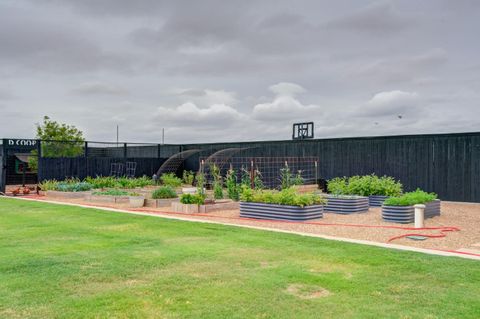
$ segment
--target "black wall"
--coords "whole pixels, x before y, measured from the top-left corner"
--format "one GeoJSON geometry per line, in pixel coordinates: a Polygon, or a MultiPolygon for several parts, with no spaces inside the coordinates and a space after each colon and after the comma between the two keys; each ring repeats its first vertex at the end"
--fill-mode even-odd
{"type": "MultiPolygon", "coordinates": [[[[162,145],[156,148],[149,146],[148,152],[161,154],[159,158],[129,158],[128,161],[137,161],[137,175],[153,175],[167,157],[179,151],[191,149],[202,149],[200,153],[187,159],[184,165],[185,169],[198,170],[199,159],[222,149],[236,147],[247,148],[234,156],[257,157],[314,156],[319,158],[319,177],[325,179],[341,176],[363,175],[373,173],[392,176],[400,180],[404,185],[407,192],[418,187],[430,192],[436,192],[442,200],[480,202],[480,133],[460,133],[454,134],[420,135],[402,136],[321,139],[298,141],[276,141],[233,143],[192,144],[178,145],[162,145]]],[[[76,158],[41,158],[39,162],[39,179],[62,179],[69,175],[83,178],[88,175],[109,175],[111,162],[125,162],[124,158],[95,157],[93,152],[88,157],[76,158]]]]}
{"type": "Polygon", "coordinates": [[[480,133],[465,133],[461,134],[447,134],[357,138],[315,139],[315,140],[237,143],[195,144],[183,145],[183,149],[199,148],[205,150],[199,155],[186,160],[185,169],[197,170],[199,158],[220,149],[235,147],[252,147],[248,150],[240,152],[237,156],[265,156],[269,157],[278,156],[319,156],[319,177],[329,179],[339,176],[347,176],[368,174],[373,173],[392,176],[400,180],[404,185],[406,191],[414,190],[418,187],[430,192],[436,192],[442,200],[480,202],[480,133]]]}
{"type": "Polygon", "coordinates": [[[94,157],[80,157],[76,158],[40,158],[38,172],[39,180],[44,180],[53,179],[62,180],[68,177],[77,177],[82,179],[88,176],[109,176],[112,162],[113,163],[137,162],[136,175],[137,177],[145,175],[148,176],[152,176],[166,159],[164,158],[116,158],[94,157]]]}

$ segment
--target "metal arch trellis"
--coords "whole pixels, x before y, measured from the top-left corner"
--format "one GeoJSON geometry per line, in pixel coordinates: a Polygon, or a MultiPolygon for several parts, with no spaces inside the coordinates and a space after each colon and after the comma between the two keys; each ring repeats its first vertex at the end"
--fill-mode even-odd
{"type": "Polygon", "coordinates": [[[199,149],[191,149],[193,150],[188,150],[177,153],[171,156],[161,165],[156,174],[158,176],[160,176],[165,173],[175,173],[185,160],[186,159],[191,156],[202,151],[199,149]]]}
{"type": "Polygon", "coordinates": [[[244,148],[229,148],[220,150],[212,154],[206,158],[200,166],[199,171],[200,173],[203,168],[203,172],[209,181],[210,167],[215,164],[221,171],[223,168],[229,161],[233,156],[239,152],[249,149],[249,147],[244,148]]]}

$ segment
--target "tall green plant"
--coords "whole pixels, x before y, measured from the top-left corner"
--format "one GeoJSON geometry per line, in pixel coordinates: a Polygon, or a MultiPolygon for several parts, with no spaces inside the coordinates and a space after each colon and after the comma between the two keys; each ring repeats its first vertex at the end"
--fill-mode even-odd
{"type": "Polygon", "coordinates": [[[240,185],[238,185],[236,171],[231,168],[227,173],[225,183],[226,185],[228,198],[233,199],[231,200],[238,201],[239,199],[239,189],[240,185]]]}
{"type": "Polygon", "coordinates": [[[184,170],[182,175],[184,184],[193,185],[194,178],[194,174],[193,172],[188,170],[184,170]]]}
{"type": "Polygon", "coordinates": [[[281,189],[286,189],[292,186],[293,184],[293,176],[289,167],[287,163],[285,163],[284,167],[280,169],[280,175],[281,185],[281,189]]]}

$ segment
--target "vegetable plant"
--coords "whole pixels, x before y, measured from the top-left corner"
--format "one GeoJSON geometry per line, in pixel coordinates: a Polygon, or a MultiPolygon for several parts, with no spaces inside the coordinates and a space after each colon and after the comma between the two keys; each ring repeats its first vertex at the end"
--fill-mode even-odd
{"type": "Polygon", "coordinates": [[[101,191],[97,191],[93,192],[93,195],[113,196],[127,196],[129,193],[127,191],[118,189],[108,189],[110,190],[101,191]]]}
{"type": "Polygon", "coordinates": [[[193,172],[188,170],[184,170],[182,175],[183,183],[190,185],[193,185],[194,178],[194,174],[193,172]]]}
{"type": "Polygon", "coordinates": [[[329,192],[335,195],[348,195],[369,196],[373,195],[390,196],[399,196],[402,192],[403,184],[391,177],[385,176],[379,177],[374,174],[369,175],[346,177],[339,177],[332,179],[328,182],[328,188],[329,192]]]}
{"type": "Polygon", "coordinates": [[[238,201],[239,199],[239,189],[240,185],[238,185],[237,180],[237,176],[235,170],[231,169],[227,172],[225,183],[226,185],[228,198],[233,199],[231,200],[238,201]]]}
{"type": "Polygon", "coordinates": [[[385,206],[411,206],[417,204],[424,204],[433,200],[437,199],[437,194],[433,193],[429,193],[421,190],[422,189],[417,189],[416,191],[405,193],[401,196],[388,198],[384,203],[385,206]]]}
{"type": "Polygon", "coordinates": [[[196,193],[198,194],[182,194],[180,197],[180,202],[183,204],[190,204],[203,205],[205,202],[205,196],[204,194],[200,194],[196,193]]]}
{"type": "Polygon", "coordinates": [[[298,206],[302,207],[306,206],[326,204],[326,199],[317,194],[313,193],[306,193],[300,194],[296,192],[293,188],[287,188],[280,191],[276,190],[258,190],[247,188],[243,188],[242,193],[240,197],[242,201],[249,202],[254,202],[272,204],[285,205],[298,206]]]}
{"type": "Polygon", "coordinates": [[[174,187],[180,187],[182,184],[182,179],[178,178],[174,173],[164,173],[160,178],[162,182],[163,185],[174,187]]]}
{"type": "Polygon", "coordinates": [[[164,199],[175,198],[178,196],[177,195],[174,189],[170,186],[161,186],[152,193],[152,198],[155,199],[164,199]]]}

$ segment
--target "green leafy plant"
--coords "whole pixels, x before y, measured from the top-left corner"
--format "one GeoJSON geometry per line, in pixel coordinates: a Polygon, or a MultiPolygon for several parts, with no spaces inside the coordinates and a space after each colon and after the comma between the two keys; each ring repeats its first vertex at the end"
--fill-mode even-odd
{"type": "Polygon", "coordinates": [[[205,203],[205,199],[206,199],[205,195],[196,193],[198,194],[182,194],[180,197],[180,202],[183,204],[191,204],[202,205],[205,203]]]}
{"type": "Polygon", "coordinates": [[[180,187],[182,184],[182,179],[178,178],[174,173],[164,173],[160,178],[162,182],[163,185],[174,187],[180,187]]]}
{"type": "Polygon", "coordinates": [[[254,188],[257,189],[264,189],[264,185],[263,183],[262,176],[261,172],[257,169],[254,172],[254,188]]]}
{"type": "Polygon", "coordinates": [[[141,194],[136,192],[130,192],[128,195],[132,197],[143,197],[145,196],[141,194]]]}
{"type": "Polygon", "coordinates": [[[213,179],[213,184],[214,198],[217,199],[222,199],[224,198],[223,193],[223,182],[220,170],[218,166],[214,164],[210,166],[210,170],[214,180],[213,179]]]}
{"type": "Polygon", "coordinates": [[[405,193],[401,196],[388,198],[384,203],[385,206],[411,206],[417,204],[424,204],[433,200],[437,199],[437,195],[434,193],[430,193],[417,189],[416,191],[412,192],[405,193]]]}
{"type": "Polygon", "coordinates": [[[58,191],[65,192],[75,192],[88,191],[92,189],[92,185],[88,183],[84,182],[62,182],[57,184],[56,190],[58,191]]]}
{"type": "Polygon", "coordinates": [[[182,176],[183,181],[184,183],[189,185],[193,185],[194,177],[195,176],[193,172],[188,170],[184,170],[182,176]]]}
{"type": "Polygon", "coordinates": [[[328,182],[328,188],[329,192],[335,195],[348,195],[369,196],[373,195],[392,196],[399,196],[402,192],[402,184],[391,177],[385,176],[379,177],[372,173],[371,175],[346,177],[339,177],[332,179],[328,182]]]}
{"type": "Polygon", "coordinates": [[[228,198],[233,199],[231,200],[238,201],[239,199],[239,187],[240,187],[237,182],[237,176],[235,170],[231,169],[227,172],[225,183],[226,185],[228,198]]]}
{"type": "Polygon", "coordinates": [[[302,176],[302,171],[300,170],[298,170],[296,175],[294,176],[292,180],[292,184],[298,186],[298,185],[302,185],[304,184],[304,180],[302,176]]]}
{"type": "Polygon", "coordinates": [[[313,205],[321,205],[326,204],[326,199],[314,193],[306,193],[300,194],[296,192],[293,188],[287,188],[280,191],[274,190],[256,190],[248,188],[244,188],[240,196],[242,201],[249,202],[254,202],[272,204],[285,205],[298,206],[303,207],[313,205]]]}
{"type": "Polygon", "coordinates": [[[197,192],[199,194],[204,197],[206,197],[205,194],[205,177],[204,173],[200,172],[198,172],[196,176],[197,192]]]}
{"type": "Polygon", "coordinates": [[[251,188],[251,178],[250,173],[247,168],[242,167],[241,170],[241,185],[247,187],[251,188]]]}
{"type": "Polygon", "coordinates": [[[286,189],[294,185],[293,182],[293,177],[290,169],[287,162],[286,161],[284,167],[280,169],[280,173],[281,189],[286,189]]]}
{"type": "Polygon", "coordinates": [[[38,184],[38,185],[42,191],[53,191],[57,189],[59,183],[57,180],[53,179],[54,180],[45,180],[38,184]]]}
{"type": "Polygon", "coordinates": [[[178,196],[177,195],[174,189],[170,186],[161,186],[152,193],[152,198],[155,199],[162,199],[175,198],[178,196]]]}
{"type": "Polygon", "coordinates": [[[127,191],[118,189],[108,189],[110,190],[101,191],[97,191],[93,192],[93,195],[110,196],[126,196],[130,194],[127,191]]]}

